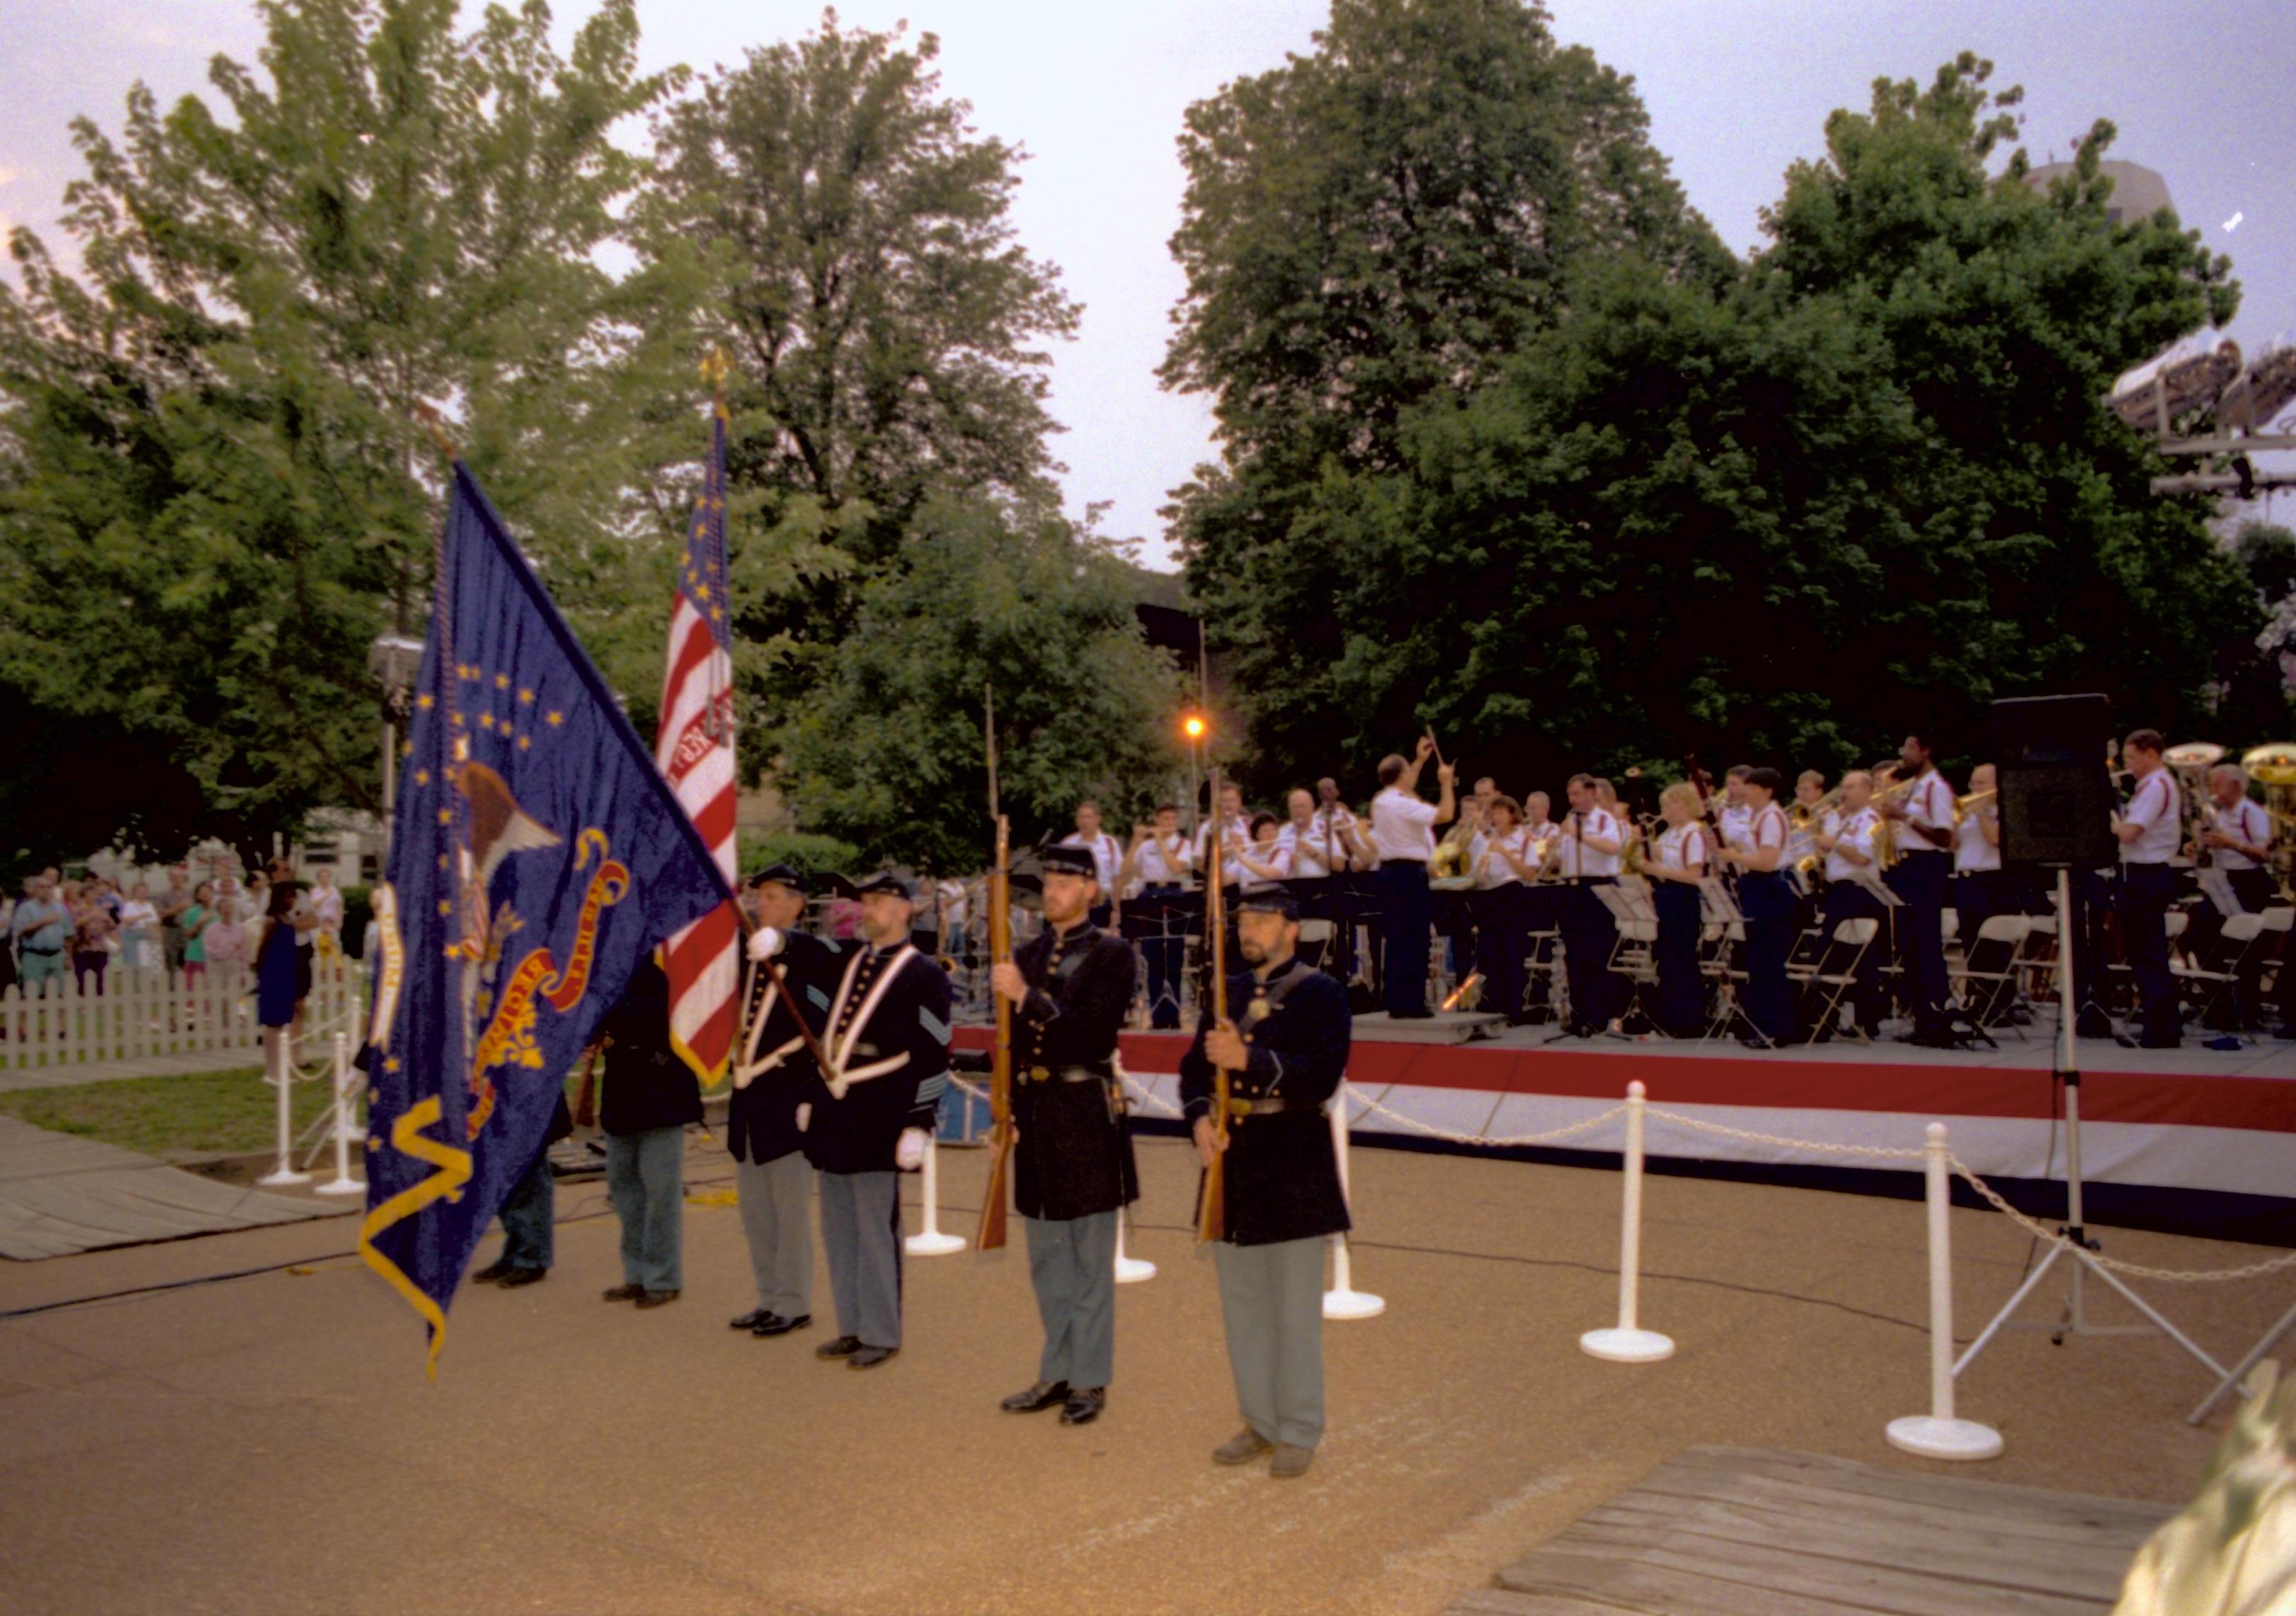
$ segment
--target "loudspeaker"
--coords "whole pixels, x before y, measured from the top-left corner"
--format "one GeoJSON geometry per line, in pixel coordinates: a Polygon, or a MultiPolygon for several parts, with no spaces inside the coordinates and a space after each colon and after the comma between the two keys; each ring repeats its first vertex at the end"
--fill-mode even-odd
{"type": "Polygon", "coordinates": [[[2117,861],[2119,845],[2111,832],[2110,818],[2115,804],[2105,760],[2113,729],[2110,701],[2103,693],[1997,700],[1991,707],[1991,738],[1998,780],[2003,857],[2007,861],[2097,867],[2117,861]]]}

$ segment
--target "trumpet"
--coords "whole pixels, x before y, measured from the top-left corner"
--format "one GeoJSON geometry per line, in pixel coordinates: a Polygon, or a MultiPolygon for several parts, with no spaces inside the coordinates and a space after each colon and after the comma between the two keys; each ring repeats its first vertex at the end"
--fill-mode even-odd
{"type": "Polygon", "coordinates": [[[1808,804],[1794,803],[1788,808],[1790,824],[1794,831],[1806,833],[1814,829],[1821,823],[1824,816],[1837,807],[1841,794],[1841,787],[1838,784],[1808,804]]]}
{"type": "Polygon", "coordinates": [[[1956,798],[1955,802],[1956,824],[1964,822],[1972,807],[1997,796],[1998,788],[1988,788],[1983,791],[1969,792],[1956,798]]]}
{"type": "Polygon", "coordinates": [[[2179,827],[2184,845],[2191,850],[2194,868],[2208,868],[2212,862],[2210,850],[2199,839],[2209,823],[2206,798],[2208,771],[2226,756],[2226,749],[2221,744],[2207,742],[2193,742],[2171,746],[2162,754],[2163,761],[2178,777],[2182,824],[2179,827]]]}

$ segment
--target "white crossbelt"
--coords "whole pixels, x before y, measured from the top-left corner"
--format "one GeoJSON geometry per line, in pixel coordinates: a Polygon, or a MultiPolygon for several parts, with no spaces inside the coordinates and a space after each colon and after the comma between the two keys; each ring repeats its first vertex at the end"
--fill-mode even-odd
{"type": "Polygon", "coordinates": [[[894,980],[917,953],[913,945],[904,944],[894,955],[871,988],[841,1040],[834,1031],[866,953],[857,954],[843,977],[828,1020],[832,1031],[825,1051],[832,1070],[824,1075],[832,1097],[841,1100],[850,1084],[885,1075],[906,1064],[910,1056],[906,1049],[896,1055],[847,1070],[846,1062],[894,980]]]}

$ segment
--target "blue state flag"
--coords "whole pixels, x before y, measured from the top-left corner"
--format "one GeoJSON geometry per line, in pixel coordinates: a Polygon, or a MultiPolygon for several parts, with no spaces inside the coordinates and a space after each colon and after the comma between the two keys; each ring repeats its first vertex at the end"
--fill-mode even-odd
{"type": "Polygon", "coordinates": [[[448,1305],[480,1235],[542,1146],[565,1079],[641,960],[668,937],[732,897],[723,874],[625,716],[467,469],[457,463],[395,816],[389,880],[373,896],[381,944],[369,1038],[368,1210],[358,1237],[361,1254],[428,1321],[434,1372],[448,1305]]]}

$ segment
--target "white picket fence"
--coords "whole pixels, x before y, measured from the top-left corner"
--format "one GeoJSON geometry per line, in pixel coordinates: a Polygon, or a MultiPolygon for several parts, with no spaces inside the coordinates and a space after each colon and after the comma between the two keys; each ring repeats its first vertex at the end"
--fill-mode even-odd
{"type": "MultiPolygon", "coordinates": [[[[75,978],[49,979],[29,991],[20,983],[0,993],[0,1071],[127,1061],[155,1056],[244,1054],[251,1064],[261,1064],[261,1029],[256,1020],[255,980],[250,968],[237,964],[212,964],[196,979],[164,970],[123,970],[116,959],[106,972],[100,994],[92,977],[84,993],[75,978]]],[[[303,1031],[304,1053],[316,1061],[335,1030],[346,1031],[357,1048],[363,1029],[365,974],[357,961],[339,955],[316,961],[303,1031]]]]}

